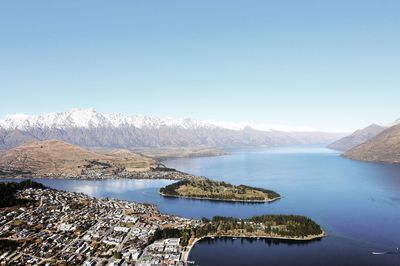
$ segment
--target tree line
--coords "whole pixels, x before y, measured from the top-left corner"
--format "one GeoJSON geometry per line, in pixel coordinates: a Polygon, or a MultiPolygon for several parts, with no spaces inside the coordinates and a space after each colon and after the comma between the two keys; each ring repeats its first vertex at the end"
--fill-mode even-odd
{"type": "Polygon", "coordinates": [[[163,194],[171,196],[184,196],[209,198],[225,200],[247,200],[262,201],[267,198],[272,199],[280,197],[280,195],[274,191],[261,188],[252,187],[244,185],[235,186],[231,184],[222,181],[220,182],[207,179],[205,180],[198,180],[194,181],[186,180],[182,180],[166,186],[159,191],[163,194]],[[183,186],[190,186],[195,188],[199,188],[203,193],[189,193],[189,195],[181,195],[178,193],[178,189],[183,186]],[[266,197],[258,195],[253,195],[250,193],[246,193],[251,190],[258,191],[266,194],[266,197]],[[222,193],[226,187],[230,193],[222,193]]]}
{"type": "Polygon", "coordinates": [[[263,236],[271,236],[271,235],[287,237],[306,237],[312,235],[318,235],[322,233],[322,230],[320,226],[308,217],[295,215],[261,215],[245,219],[241,219],[230,217],[215,216],[210,220],[206,218],[202,218],[201,226],[194,228],[187,228],[183,229],[169,228],[160,229],[156,230],[154,237],[155,239],[176,238],[180,238],[182,246],[186,246],[191,238],[198,238],[213,235],[223,235],[234,230],[238,232],[246,232],[248,235],[256,231],[260,232],[259,224],[263,224],[263,236]]]}
{"type": "Polygon", "coordinates": [[[7,207],[9,207],[17,205],[24,205],[30,201],[16,198],[16,193],[20,190],[21,190],[29,188],[46,188],[43,184],[35,182],[31,180],[24,180],[24,181],[17,183],[19,182],[0,182],[0,208],[7,207]]]}

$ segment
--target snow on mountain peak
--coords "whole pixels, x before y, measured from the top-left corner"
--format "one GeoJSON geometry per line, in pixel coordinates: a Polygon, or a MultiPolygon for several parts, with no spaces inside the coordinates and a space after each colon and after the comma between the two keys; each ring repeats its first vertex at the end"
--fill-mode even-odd
{"type": "Polygon", "coordinates": [[[0,120],[0,127],[7,129],[20,129],[22,130],[32,128],[55,128],[59,129],[72,128],[90,128],[113,127],[129,127],[133,126],[139,128],[158,128],[163,126],[174,127],[180,127],[188,129],[194,129],[200,127],[215,127],[213,125],[198,121],[193,120],[188,118],[184,119],[178,119],[166,118],[164,119],[139,115],[111,114],[102,114],[91,108],[89,109],[72,109],[68,111],[38,115],[30,115],[20,114],[8,115],[3,119],[0,120]]]}
{"type": "Polygon", "coordinates": [[[7,129],[17,129],[24,130],[34,128],[54,128],[58,129],[77,128],[122,128],[127,127],[146,128],[177,127],[187,129],[210,129],[221,128],[233,130],[238,130],[251,129],[261,131],[307,132],[312,132],[317,130],[305,127],[293,127],[282,125],[256,124],[250,124],[246,122],[229,122],[210,120],[201,121],[188,118],[183,119],[163,118],[154,117],[139,115],[130,115],[118,113],[106,114],[99,113],[93,108],[88,109],[73,109],[63,112],[55,112],[46,114],[38,115],[15,114],[6,116],[0,120],[0,127],[7,129]]]}

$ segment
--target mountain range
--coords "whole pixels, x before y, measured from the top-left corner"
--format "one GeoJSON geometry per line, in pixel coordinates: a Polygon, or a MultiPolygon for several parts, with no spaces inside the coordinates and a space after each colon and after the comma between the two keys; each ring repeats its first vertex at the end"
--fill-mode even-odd
{"type": "Polygon", "coordinates": [[[329,148],[341,151],[347,151],[367,141],[376,136],[385,130],[388,127],[375,124],[371,124],[371,125],[365,128],[356,131],[350,135],[340,139],[332,143],[328,146],[329,148]]]}
{"type": "Polygon", "coordinates": [[[345,157],[357,160],[365,161],[389,163],[400,163],[400,119],[389,124],[381,125],[373,124],[365,128],[356,131],[350,135],[342,138],[332,143],[328,146],[329,148],[341,151],[345,157]]]}
{"type": "Polygon", "coordinates": [[[0,150],[6,150],[20,145],[28,141],[35,141],[55,139],[84,147],[119,148],[133,149],[144,147],[219,147],[223,148],[257,146],[283,146],[305,144],[328,144],[345,135],[341,133],[317,132],[299,132],[268,129],[255,129],[251,126],[229,127],[224,124],[187,119],[160,118],[137,115],[113,114],[102,114],[93,109],[73,109],[65,112],[51,113],[40,115],[28,115],[20,114],[8,115],[0,120],[0,150]]]}
{"type": "MultiPolygon", "coordinates": [[[[223,154],[222,150],[213,150],[208,148],[265,147],[324,144],[332,143],[327,147],[342,151],[346,157],[359,160],[400,163],[400,129],[399,120],[387,125],[373,124],[363,129],[358,130],[348,136],[338,133],[317,132],[309,131],[287,131],[244,124],[222,123],[189,119],[181,119],[161,118],[136,115],[114,114],[103,114],[91,109],[73,109],[69,111],[39,115],[25,115],[21,114],[9,115],[0,120],[0,149],[3,153],[1,160],[5,166],[12,166],[16,163],[20,163],[29,150],[36,151],[28,158],[43,158],[43,149],[36,148],[43,145],[48,148],[47,154],[51,154],[58,149],[63,150],[74,158],[75,154],[82,154],[81,158],[86,158],[90,161],[107,161],[115,159],[112,167],[108,167],[107,171],[113,172],[130,167],[117,166],[116,161],[123,160],[115,154],[104,154],[105,151],[116,149],[126,149],[123,153],[128,157],[130,162],[141,162],[145,159],[149,163],[152,159],[138,154],[134,155],[131,150],[137,150],[155,157],[163,158],[178,153],[193,155],[207,153],[223,154]],[[13,156],[20,151],[24,151],[22,156],[13,156]],[[50,139],[54,142],[42,142],[50,139]],[[67,146],[72,144],[80,146],[67,146]],[[84,150],[85,147],[92,150],[84,150]],[[72,154],[67,152],[73,150],[72,154]]],[[[86,164],[79,161],[71,164],[66,168],[82,169],[86,164]]],[[[28,165],[37,165],[39,161],[30,161],[28,165]]],[[[46,165],[42,165],[41,169],[52,170],[46,165]]],[[[58,161],[69,161],[61,156],[58,161]]],[[[25,167],[16,166],[17,171],[25,167]]],[[[76,173],[68,169],[71,176],[76,173]]],[[[88,168],[97,169],[93,165],[88,168]]],[[[44,162],[51,161],[48,157],[44,162]]],[[[151,165],[156,165],[154,160],[151,165]]]]}
{"type": "Polygon", "coordinates": [[[378,162],[391,163],[400,163],[400,125],[394,125],[377,135],[373,137],[361,144],[352,148],[344,153],[345,156],[349,158],[358,160],[378,162]]]}

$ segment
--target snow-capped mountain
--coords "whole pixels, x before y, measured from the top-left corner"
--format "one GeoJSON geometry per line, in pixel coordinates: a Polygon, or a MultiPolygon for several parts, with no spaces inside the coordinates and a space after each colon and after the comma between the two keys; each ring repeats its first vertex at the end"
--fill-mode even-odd
{"type": "Polygon", "coordinates": [[[38,115],[15,114],[6,116],[0,120],[0,127],[8,130],[15,129],[24,130],[32,128],[51,128],[56,129],[79,128],[102,128],[113,127],[118,128],[123,127],[148,128],[175,127],[187,129],[193,129],[206,128],[210,129],[221,128],[235,130],[252,129],[262,131],[308,132],[315,132],[316,130],[304,127],[293,127],[282,125],[254,124],[243,122],[233,122],[209,120],[201,121],[188,118],[183,119],[163,118],[154,117],[139,115],[128,115],[119,113],[109,114],[104,114],[97,112],[94,108],[88,109],[73,109],[68,111],[38,115]]]}
{"type": "Polygon", "coordinates": [[[164,126],[169,127],[179,127],[187,129],[204,128],[213,128],[216,126],[209,123],[188,119],[173,119],[169,118],[161,119],[161,118],[138,115],[112,114],[102,114],[91,108],[92,109],[74,109],[65,112],[51,113],[40,115],[29,115],[21,114],[7,115],[4,119],[0,120],[0,126],[8,130],[13,129],[25,130],[32,128],[52,128],[57,129],[80,128],[92,128],[123,127],[150,128],[159,128],[164,126]]]}
{"type": "Polygon", "coordinates": [[[113,114],[104,114],[97,112],[93,109],[74,109],[69,111],[39,115],[26,115],[22,114],[8,115],[0,121],[0,150],[5,150],[19,145],[30,140],[44,140],[55,139],[86,147],[124,148],[133,149],[139,147],[192,147],[197,146],[220,147],[277,146],[304,144],[327,144],[343,136],[344,134],[316,132],[294,132],[270,127],[266,125],[250,125],[246,123],[233,123],[209,121],[199,121],[191,119],[182,119],[160,118],[137,115],[113,114]]]}

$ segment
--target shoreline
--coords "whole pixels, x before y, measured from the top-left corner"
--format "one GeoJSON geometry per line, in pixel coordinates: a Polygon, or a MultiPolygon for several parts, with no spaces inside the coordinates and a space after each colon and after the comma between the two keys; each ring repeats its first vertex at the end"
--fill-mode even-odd
{"type": "MultiPolygon", "coordinates": [[[[169,177],[168,174],[162,177],[150,177],[135,175],[129,176],[109,175],[105,175],[93,177],[87,176],[48,176],[26,175],[0,175],[0,179],[33,179],[31,180],[40,179],[65,180],[92,180],[96,181],[101,180],[116,180],[120,179],[141,180],[164,180],[179,181],[187,179],[194,179],[202,177],[193,176],[185,173],[177,172],[182,175],[187,175],[184,177],[169,177]]],[[[150,172],[137,172],[140,174],[152,173],[150,172]]],[[[171,171],[166,173],[172,173],[171,171]]]]}
{"type": "MultiPolygon", "coordinates": [[[[181,256],[183,262],[187,262],[191,251],[195,244],[200,241],[207,238],[230,238],[234,240],[234,238],[239,238],[244,239],[242,238],[253,239],[273,239],[277,240],[302,241],[310,241],[322,238],[326,236],[326,232],[322,230],[322,233],[317,235],[311,235],[303,237],[293,237],[274,235],[265,235],[261,236],[255,235],[230,235],[226,234],[218,235],[214,234],[212,235],[208,235],[198,238],[194,238],[191,244],[187,246],[185,246],[181,256]]],[[[158,212],[158,208],[157,204],[149,203],[141,203],[141,204],[154,206],[158,212]]],[[[86,195],[88,194],[76,192],[71,192],[73,193],[85,195],[91,198],[96,198],[86,195]]],[[[210,199],[205,200],[228,201],[234,201],[232,200],[210,199]]],[[[233,200],[239,202],[243,202],[252,203],[251,201],[239,200],[233,200]]],[[[125,201],[120,199],[111,198],[112,200],[121,201],[125,201]]],[[[58,191],[64,191],[61,189],[51,189],[58,191]]],[[[279,199],[280,197],[273,199],[269,201],[273,201],[279,199]]],[[[127,202],[135,202],[137,201],[132,201],[128,200],[127,202]]],[[[164,195],[167,197],[174,197],[172,196],[164,195]]],[[[102,198],[105,199],[110,200],[110,198],[102,198]]],[[[160,191],[159,194],[164,196],[160,191]]],[[[206,198],[198,198],[203,200],[206,198]]],[[[254,203],[260,203],[259,201],[254,203]]],[[[180,197],[179,195],[175,197],[180,197]]],[[[1,177],[0,180],[1,182],[1,177]]],[[[264,202],[266,201],[261,201],[264,202]]]]}
{"type": "Polygon", "coordinates": [[[230,238],[234,240],[233,238],[239,238],[244,239],[242,238],[257,239],[269,239],[280,240],[301,241],[310,241],[318,239],[320,239],[327,236],[326,232],[324,230],[321,234],[317,235],[313,235],[302,238],[298,237],[273,236],[245,236],[241,235],[237,236],[231,235],[209,235],[198,238],[195,238],[191,244],[191,245],[186,246],[186,250],[187,251],[183,252],[182,258],[184,262],[187,262],[189,258],[191,250],[192,250],[196,243],[202,240],[209,238],[230,238]]]}
{"type": "Polygon", "coordinates": [[[277,200],[281,199],[281,197],[273,198],[274,199],[259,200],[255,200],[227,199],[210,198],[206,197],[185,196],[175,195],[170,195],[159,192],[160,195],[164,197],[181,198],[185,199],[204,200],[214,201],[229,202],[248,203],[256,203],[260,204],[265,203],[270,203],[277,200]]]}
{"type": "Polygon", "coordinates": [[[0,180],[3,179],[29,179],[34,180],[41,179],[62,180],[82,180],[86,181],[91,180],[95,181],[104,180],[116,180],[120,179],[139,180],[162,180],[179,181],[184,179],[163,178],[154,178],[134,177],[127,177],[109,176],[105,176],[101,178],[95,177],[97,178],[77,177],[63,177],[37,176],[28,176],[30,177],[24,176],[1,176],[0,174],[0,180]]]}

